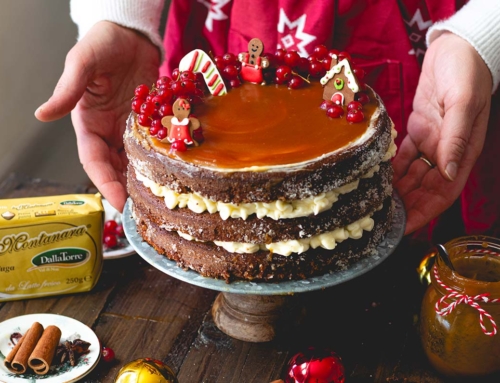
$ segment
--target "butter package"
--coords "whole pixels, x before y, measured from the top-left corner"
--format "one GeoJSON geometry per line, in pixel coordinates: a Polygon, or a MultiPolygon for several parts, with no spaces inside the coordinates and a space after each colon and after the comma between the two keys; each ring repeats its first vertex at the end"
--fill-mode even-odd
{"type": "Polygon", "coordinates": [[[101,273],[103,262],[102,236],[104,219],[104,211],[100,194],[95,195],[71,195],[0,200],[0,301],[17,300],[88,291],[94,287],[101,273]]]}

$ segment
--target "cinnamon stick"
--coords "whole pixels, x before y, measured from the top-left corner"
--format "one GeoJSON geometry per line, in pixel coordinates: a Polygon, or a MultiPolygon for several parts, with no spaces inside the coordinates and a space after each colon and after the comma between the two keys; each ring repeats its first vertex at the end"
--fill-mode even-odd
{"type": "Polygon", "coordinates": [[[61,330],[56,326],[51,325],[46,328],[43,333],[31,355],[28,360],[28,364],[37,375],[44,375],[48,372],[61,336],[61,330]]]}
{"type": "Polygon", "coordinates": [[[11,352],[7,356],[4,361],[6,368],[13,373],[17,374],[21,374],[25,373],[28,365],[28,360],[41,337],[44,330],[43,326],[36,321],[19,341],[11,352]]]}

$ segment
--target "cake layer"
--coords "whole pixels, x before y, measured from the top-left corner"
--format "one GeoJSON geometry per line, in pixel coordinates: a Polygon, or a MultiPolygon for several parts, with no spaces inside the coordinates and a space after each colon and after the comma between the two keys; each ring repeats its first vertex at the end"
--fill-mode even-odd
{"type": "Polygon", "coordinates": [[[255,214],[245,219],[237,218],[222,219],[219,214],[211,214],[206,211],[200,213],[196,213],[186,208],[169,209],[162,198],[156,196],[137,179],[134,169],[130,165],[128,172],[128,188],[136,208],[158,225],[171,231],[179,231],[203,241],[223,241],[253,243],[269,243],[309,237],[347,225],[373,212],[392,192],[392,167],[389,161],[380,164],[380,169],[369,178],[361,178],[357,188],[348,193],[339,195],[338,200],[334,203],[332,208],[316,215],[311,215],[304,217],[277,220],[267,217],[259,219],[255,214]]]}
{"type": "MultiPolygon", "coordinates": [[[[240,168],[211,167],[206,164],[208,160],[202,163],[190,162],[169,153],[168,147],[149,135],[148,129],[139,126],[133,113],[129,118],[125,135],[125,147],[130,162],[138,171],[149,179],[161,185],[165,185],[179,193],[190,193],[195,192],[211,200],[230,203],[267,202],[279,200],[293,200],[302,199],[327,192],[357,179],[382,160],[390,148],[391,142],[391,122],[381,101],[372,92],[371,97],[374,103],[373,113],[366,117],[367,121],[360,125],[364,128],[352,137],[353,141],[342,141],[344,146],[337,146],[328,151],[321,151],[318,156],[308,148],[308,156],[297,158],[308,159],[293,163],[273,165],[275,158],[280,156],[284,151],[279,142],[263,135],[260,144],[268,148],[269,166],[244,167],[240,168]]],[[[360,128],[354,124],[346,124],[341,120],[328,118],[318,106],[311,110],[284,105],[289,114],[302,117],[321,112],[321,124],[316,126],[301,125],[302,131],[313,130],[327,141],[330,134],[344,132],[350,137],[351,130],[360,128]]],[[[244,124],[234,118],[235,125],[228,125],[225,132],[211,136],[207,126],[205,143],[181,155],[195,157],[211,145],[218,145],[222,140],[231,138],[245,129],[248,136],[252,134],[244,124]]],[[[260,87],[252,85],[255,91],[284,91],[275,87],[260,87]]],[[[308,142],[308,147],[320,146],[321,138],[308,142]]],[[[292,135],[298,148],[302,146],[304,139],[292,135]]],[[[232,110],[229,102],[224,109],[228,113],[232,110]]],[[[241,88],[235,88],[230,92],[237,95],[241,88]]],[[[198,118],[203,122],[203,112],[198,118]]],[[[256,150],[262,151],[259,146],[255,146],[256,150]]],[[[293,140],[288,146],[292,147],[293,140]]],[[[244,116],[239,120],[244,121],[244,116]]]]}
{"type": "Polygon", "coordinates": [[[237,254],[229,252],[211,242],[204,242],[190,241],[181,237],[175,232],[168,231],[162,228],[134,205],[133,210],[139,233],[152,246],[160,253],[177,262],[180,267],[192,269],[207,277],[219,278],[228,281],[232,279],[262,280],[275,281],[294,279],[302,279],[332,271],[344,269],[351,263],[373,253],[376,247],[390,227],[393,206],[392,197],[387,197],[381,209],[375,212],[372,217],[375,223],[371,231],[363,233],[362,237],[358,239],[348,239],[337,244],[333,250],[328,250],[321,248],[311,249],[301,254],[293,254],[289,256],[280,256],[264,250],[249,254],[237,254]]]}

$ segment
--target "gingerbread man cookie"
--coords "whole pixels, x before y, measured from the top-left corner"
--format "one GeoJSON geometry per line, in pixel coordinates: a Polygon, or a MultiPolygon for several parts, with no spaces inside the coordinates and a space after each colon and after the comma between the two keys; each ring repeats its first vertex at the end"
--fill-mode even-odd
{"type": "Polygon", "coordinates": [[[174,102],[172,108],[174,116],[166,116],[162,118],[161,123],[166,128],[168,133],[166,138],[162,139],[162,143],[168,141],[171,145],[172,150],[182,151],[186,151],[187,149],[186,145],[192,145],[199,146],[198,142],[193,139],[193,131],[198,129],[200,127],[200,123],[198,119],[190,116],[191,110],[191,105],[187,100],[180,98],[174,102]]]}
{"type": "Polygon", "coordinates": [[[263,76],[262,69],[269,66],[269,60],[261,55],[264,49],[264,46],[261,40],[257,38],[252,38],[248,44],[248,52],[243,52],[238,55],[238,59],[242,64],[242,66],[240,74],[243,80],[249,82],[257,84],[265,85],[265,81],[263,76]]]}

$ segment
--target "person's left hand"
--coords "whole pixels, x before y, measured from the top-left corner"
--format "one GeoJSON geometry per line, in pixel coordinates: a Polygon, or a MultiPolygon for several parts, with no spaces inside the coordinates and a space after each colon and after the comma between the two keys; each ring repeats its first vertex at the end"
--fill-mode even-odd
{"type": "Polygon", "coordinates": [[[492,79],[490,71],[475,49],[465,40],[449,32],[445,32],[430,44],[425,57],[413,105],[413,109],[408,122],[408,134],[403,140],[394,162],[395,175],[394,184],[405,205],[407,216],[406,235],[422,227],[449,207],[459,196],[476,161],[481,152],[485,138],[491,102],[492,79]],[[430,166],[419,157],[424,156],[434,167],[430,166]]]}

